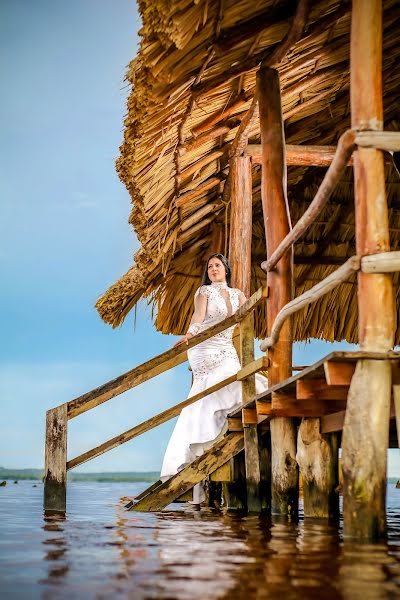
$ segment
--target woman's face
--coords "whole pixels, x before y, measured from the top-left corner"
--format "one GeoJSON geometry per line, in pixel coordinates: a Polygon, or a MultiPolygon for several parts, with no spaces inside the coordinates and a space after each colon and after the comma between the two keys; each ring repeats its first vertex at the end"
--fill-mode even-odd
{"type": "Polygon", "coordinates": [[[211,282],[226,282],[226,275],[225,268],[221,260],[216,257],[214,257],[209,260],[208,265],[208,276],[211,282]]]}

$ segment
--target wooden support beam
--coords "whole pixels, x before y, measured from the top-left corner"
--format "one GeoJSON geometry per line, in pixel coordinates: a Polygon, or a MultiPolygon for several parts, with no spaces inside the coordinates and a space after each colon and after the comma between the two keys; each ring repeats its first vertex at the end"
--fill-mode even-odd
{"type": "Polygon", "coordinates": [[[324,379],[310,379],[306,380],[298,380],[296,383],[296,397],[298,401],[309,400],[324,400],[322,401],[338,400],[347,401],[348,387],[347,385],[328,385],[324,379]]]}
{"type": "Polygon", "coordinates": [[[366,131],[358,131],[356,137],[356,144],[360,147],[380,149],[380,150],[392,152],[400,152],[400,132],[386,131],[379,131],[379,129],[374,131],[375,127],[373,122],[371,126],[370,119],[366,118],[370,125],[370,127],[367,122],[366,131]]]}
{"type": "Polygon", "coordinates": [[[228,432],[230,432],[243,431],[243,427],[242,418],[228,417],[228,432]]]}
{"type": "Polygon", "coordinates": [[[187,358],[187,350],[232,326],[237,324],[246,316],[252,312],[256,306],[268,297],[268,287],[258,289],[236,313],[192,338],[187,346],[181,345],[170,349],[120,376],[77,398],[67,403],[68,411],[68,418],[72,418],[89,410],[134,387],[184,362],[187,358]]]}
{"type": "MultiPolygon", "coordinates": [[[[259,109],[262,151],[262,169],[261,192],[268,256],[271,256],[291,229],[291,225],[286,186],[287,182],[286,174],[285,151],[279,77],[277,70],[261,67],[257,75],[257,94],[259,109]]],[[[271,421],[272,474],[272,512],[276,514],[296,514],[298,509],[298,470],[295,458],[296,452],[296,428],[292,419],[278,418],[271,421]]],[[[270,295],[267,305],[267,314],[268,334],[270,334],[272,324],[280,310],[291,300],[293,291],[293,251],[290,247],[281,257],[274,271],[268,273],[267,281],[270,288],[270,295]]],[[[292,365],[292,321],[288,319],[282,328],[279,340],[269,352],[270,365],[268,374],[270,387],[290,377],[292,365]]]]}
{"type": "MultiPolygon", "coordinates": [[[[350,387],[342,440],[344,536],[372,540],[386,535],[386,473],[391,385],[391,369],[389,361],[361,360],[357,365],[350,387]]],[[[353,130],[381,130],[383,126],[382,83],[382,0],[353,0],[352,8],[350,61],[351,65],[351,117],[353,130]]],[[[363,256],[390,250],[388,219],[382,150],[358,147],[354,155],[354,169],[357,255],[363,256]]],[[[390,350],[394,345],[395,315],[391,275],[359,272],[358,277],[359,339],[361,350],[384,352],[390,350]]]]}
{"type": "Polygon", "coordinates": [[[336,433],[322,434],[320,418],[303,418],[298,433],[296,458],[301,472],[303,482],[304,516],[315,518],[339,518],[339,496],[336,490],[339,482],[338,463],[338,437],[336,433]]]}
{"type": "Polygon", "coordinates": [[[388,273],[400,271],[400,251],[394,251],[390,252],[385,252],[376,254],[372,254],[367,256],[363,256],[361,260],[361,269],[363,273],[388,273]]]}
{"type": "Polygon", "coordinates": [[[346,406],[346,401],[340,400],[331,400],[327,401],[312,399],[314,400],[297,401],[294,395],[281,393],[274,394],[273,402],[268,402],[260,400],[256,401],[258,415],[262,415],[271,417],[320,417],[328,413],[343,410],[346,406]]]}
{"type": "MultiPolygon", "coordinates": [[[[317,146],[285,145],[286,163],[288,165],[299,166],[312,166],[329,167],[334,159],[336,151],[336,146],[317,146]]],[[[260,144],[255,144],[253,145],[248,145],[245,150],[245,155],[250,156],[253,164],[262,164],[262,148],[260,144]]],[[[352,159],[350,158],[347,164],[352,165],[352,159]]]]}
{"type": "Polygon", "coordinates": [[[305,212],[290,232],[289,231],[266,261],[261,264],[261,268],[266,272],[273,270],[281,258],[305,232],[321,212],[326,205],[331,195],[346,167],[352,153],[355,148],[355,132],[351,130],[347,130],[340,138],[335,156],[319,188],[315,197],[305,212]]]}
{"type": "MultiPolygon", "coordinates": [[[[232,283],[234,287],[241,289],[246,296],[250,296],[251,276],[252,220],[252,174],[251,161],[249,157],[233,157],[230,161],[231,193],[231,212],[229,258],[232,268],[232,283]]],[[[243,414],[244,432],[247,510],[258,513],[261,509],[261,503],[259,491],[260,475],[259,455],[257,427],[257,419],[255,424],[247,423],[245,416],[243,414]]],[[[240,350],[242,369],[254,362],[254,336],[253,315],[250,315],[240,323],[240,350]]],[[[249,376],[242,380],[242,401],[244,405],[255,396],[255,375],[250,373],[249,376]]]]}
{"type": "Polygon", "coordinates": [[[326,381],[328,385],[350,386],[352,378],[356,367],[355,363],[332,361],[326,361],[324,364],[324,369],[326,381]]]}
{"type": "Polygon", "coordinates": [[[335,432],[342,431],[344,423],[346,411],[342,410],[337,412],[326,415],[321,418],[321,432],[322,434],[331,432],[335,432]]]}
{"type": "Polygon", "coordinates": [[[64,403],[63,405],[47,411],[46,416],[45,464],[44,485],[44,509],[46,513],[56,513],[65,514],[66,508],[66,474],[67,452],[67,408],[64,403]]]}
{"type": "Polygon", "coordinates": [[[244,445],[243,434],[239,433],[231,433],[198,458],[193,462],[167,481],[160,485],[154,492],[147,495],[137,503],[133,505],[130,510],[139,511],[159,511],[204,479],[234,456],[243,450],[244,445]]]}

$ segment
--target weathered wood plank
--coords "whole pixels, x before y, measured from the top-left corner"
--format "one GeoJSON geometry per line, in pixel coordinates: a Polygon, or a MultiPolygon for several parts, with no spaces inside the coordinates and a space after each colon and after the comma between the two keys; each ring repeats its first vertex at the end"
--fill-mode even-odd
{"type": "Polygon", "coordinates": [[[227,462],[213,472],[210,476],[211,481],[220,482],[227,482],[231,481],[231,474],[230,461],[227,461],[227,462]]]}
{"type": "Polygon", "coordinates": [[[234,382],[250,375],[264,368],[265,361],[262,358],[249,364],[235,375],[233,375],[187,399],[178,404],[130,429],[114,437],[100,445],[68,461],[67,466],[67,470],[72,469],[96,457],[137,437],[179,415],[182,409],[214,392],[219,390],[234,382]]]}
{"type": "Polygon", "coordinates": [[[65,513],[66,509],[66,473],[67,451],[67,409],[65,404],[47,411],[46,416],[45,464],[44,485],[44,508],[45,512],[50,512],[65,513]]]}
{"type": "Polygon", "coordinates": [[[160,486],[156,491],[140,500],[129,510],[142,511],[157,511],[161,510],[177,498],[193,487],[197,483],[203,480],[210,474],[225,463],[231,458],[243,450],[244,446],[243,434],[239,433],[231,433],[222,440],[185,468],[160,486]]]}
{"type": "Polygon", "coordinates": [[[151,359],[120,376],[77,398],[68,402],[68,418],[72,418],[89,410],[134,387],[180,364],[186,360],[186,354],[188,350],[209,338],[240,322],[246,316],[252,312],[254,308],[267,298],[269,290],[265,287],[257,290],[235,314],[195,336],[190,340],[188,345],[179,345],[151,359]]]}

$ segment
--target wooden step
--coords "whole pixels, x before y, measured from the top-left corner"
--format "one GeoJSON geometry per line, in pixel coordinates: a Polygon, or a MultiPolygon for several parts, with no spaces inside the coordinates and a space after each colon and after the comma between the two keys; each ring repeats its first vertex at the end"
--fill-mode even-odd
{"type": "Polygon", "coordinates": [[[159,511],[191,489],[196,484],[200,482],[229,460],[243,450],[244,446],[243,432],[234,432],[227,435],[213,446],[206,452],[174,476],[154,489],[149,488],[149,492],[127,509],[129,510],[140,511],[159,511]]]}

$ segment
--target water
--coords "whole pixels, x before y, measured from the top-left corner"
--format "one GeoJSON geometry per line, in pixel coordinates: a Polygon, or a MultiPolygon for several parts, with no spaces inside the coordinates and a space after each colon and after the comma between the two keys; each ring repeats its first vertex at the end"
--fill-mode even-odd
{"type": "Polygon", "coordinates": [[[262,517],[229,514],[210,509],[203,509],[199,512],[189,505],[175,505],[157,514],[125,512],[121,496],[139,494],[148,484],[124,483],[70,482],[68,492],[68,514],[66,520],[44,520],[42,513],[43,485],[37,482],[20,481],[17,486],[11,482],[4,488],[0,488],[0,598],[52,600],[61,598],[112,599],[212,600],[217,599],[317,599],[374,600],[400,598],[400,492],[391,484],[388,488],[389,539],[387,543],[358,545],[343,542],[341,528],[321,522],[300,519],[299,523],[281,523],[262,517]]]}

